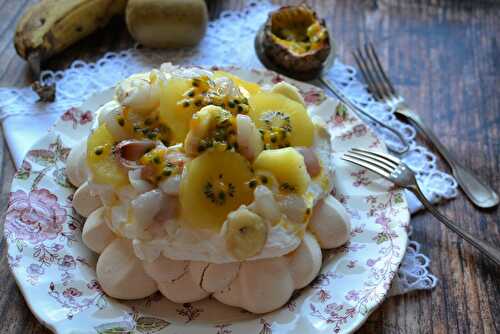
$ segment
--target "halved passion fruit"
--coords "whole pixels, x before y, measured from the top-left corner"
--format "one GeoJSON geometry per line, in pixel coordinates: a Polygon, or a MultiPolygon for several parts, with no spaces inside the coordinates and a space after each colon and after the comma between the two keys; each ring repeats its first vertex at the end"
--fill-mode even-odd
{"type": "Polygon", "coordinates": [[[283,6],[278,10],[270,13],[269,17],[260,33],[256,43],[260,45],[265,56],[273,65],[281,67],[287,72],[303,74],[302,77],[308,77],[312,75],[311,73],[318,73],[322,68],[324,63],[328,57],[331,49],[329,35],[324,20],[318,18],[315,12],[306,5],[300,5],[298,6],[283,6]]]}

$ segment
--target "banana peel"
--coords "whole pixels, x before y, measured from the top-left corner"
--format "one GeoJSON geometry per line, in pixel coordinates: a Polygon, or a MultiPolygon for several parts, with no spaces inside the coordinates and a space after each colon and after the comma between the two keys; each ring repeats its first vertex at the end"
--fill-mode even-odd
{"type": "Polygon", "coordinates": [[[20,56],[27,60],[33,72],[38,76],[40,72],[40,63],[46,59],[60,52],[100,28],[106,25],[114,15],[124,15],[127,0],[42,0],[29,8],[17,24],[14,40],[15,49],[20,56]]]}

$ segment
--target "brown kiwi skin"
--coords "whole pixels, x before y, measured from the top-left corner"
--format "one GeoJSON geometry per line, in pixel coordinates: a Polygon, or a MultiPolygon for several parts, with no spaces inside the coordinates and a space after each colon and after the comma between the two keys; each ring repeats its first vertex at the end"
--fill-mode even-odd
{"type": "Polygon", "coordinates": [[[129,31],[136,41],[147,47],[155,48],[184,47],[196,45],[203,37],[206,30],[208,19],[208,13],[206,5],[203,0],[129,0],[126,9],[126,21],[129,31]]]}

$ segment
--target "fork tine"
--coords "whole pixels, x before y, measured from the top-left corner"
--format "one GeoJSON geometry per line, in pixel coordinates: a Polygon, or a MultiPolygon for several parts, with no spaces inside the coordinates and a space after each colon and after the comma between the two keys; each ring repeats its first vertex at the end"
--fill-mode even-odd
{"type": "Polygon", "coordinates": [[[358,48],[356,52],[352,52],[352,53],[359,68],[368,86],[369,91],[373,94],[374,94],[377,99],[383,99],[383,97],[381,93],[376,85],[371,73],[368,69],[366,61],[362,54],[361,50],[358,48]]]}
{"type": "Polygon", "coordinates": [[[360,154],[349,152],[350,153],[345,153],[344,156],[362,161],[375,166],[383,170],[388,173],[393,173],[391,172],[395,169],[392,167],[390,167],[386,164],[379,160],[372,158],[364,156],[360,154]]]}
{"type": "Polygon", "coordinates": [[[378,68],[379,72],[389,89],[389,91],[393,96],[397,95],[397,93],[391,82],[386,74],[386,73],[381,64],[378,56],[372,43],[371,42],[367,45],[369,45],[369,49],[374,60],[375,60],[376,66],[378,68]]]}
{"type": "Polygon", "coordinates": [[[379,70],[371,54],[368,44],[364,45],[365,56],[366,56],[369,69],[371,72],[374,79],[382,93],[384,99],[390,99],[392,95],[391,94],[390,90],[386,84],[384,79],[379,70]]]}
{"type": "Polygon", "coordinates": [[[398,165],[402,162],[399,159],[390,155],[375,151],[370,151],[363,149],[355,148],[350,149],[355,152],[359,152],[363,153],[367,155],[373,156],[377,156],[381,158],[383,158],[397,165],[398,165]]]}
{"type": "Polygon", "coordinates": [[[354,148],[349,151],[349,153],[361,155],[372,159],[376,159],[376,160],[384,163],[391,168],[397,168],[398,164],[393,161],[378,156],[371,151],[366,151],[354,148]]]}
{"type": "Polygon", "coordinates": [[[383,170],[371,164],[362,161],[355,158],[348,157],[344,155],[341,159],[357,165],[361,167],[365,168],[385,178],[389,178],[390,174],[383,170]]]}

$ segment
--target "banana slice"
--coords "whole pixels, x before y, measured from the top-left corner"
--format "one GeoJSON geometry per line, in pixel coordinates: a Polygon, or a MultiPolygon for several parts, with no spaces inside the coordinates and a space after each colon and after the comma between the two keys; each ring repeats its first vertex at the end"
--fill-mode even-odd
{"type": "Polygon", "coordinates": [[[91,213],[87,219],[84,225],[82,233],[82,239],[86,246],[93,251],[99,254],[114,240],[116,236],[109,228],[106,223],[104,216],[105,209],[101,207],[91,213]]]}
{"type": "Polygon", "coordinates": [[[66,174],[68,179],[73,186],[78,187],[85,182],[88,178],[88,170],[86,166],[86,155],[87,149],[86,144],[88,140],[84,139],[74,146],[70,152],[67,158],[66,163],[66,174]]]}
{"type": "Polygon", "coordinates": [[[279,94],[284,96],[305,106],[305,103],[303,98],[298,89],[294,86],[284,81],[283,81],[276,84],[271,88],[271,92],[279,94]]]}
{"type": "Polygon", "coordinates": [[[81,215],[84,217],[87,217],[94,211],[102,205],[101,201],[99,197],[94,195],[90,191],[90,187],[87,180],[77,189],[73,196],[72,204],[74,209],[81,215]]]}
{"type": "Polygon", "coordinates": [[[229,214],[223,230],[225,237],[226,247],[229,253],[236,259],[241,261],[256,255],[261,251],[265,244],[267,239],[267,226],[261,217],[244,207],[240,207],[239,209],[229,214]]]}
{"type": "Polygon", "coordinates": [[[147,274],[159,283],[168,282],[172,283],[188,273],[189,261],[183,261],[173,260],[163,256],[159,256],[155,261],[151,262],[144,262],[144,268],[147,274]]]}
{"type": "Polygon", "coordinates": [[[172,282],[163,282],[158,284],[159,289],[162,294],[167,298],[172,301],[178,303],[188,303],[197,301],[203,299],[209,295],[209,293],[203,290],[198,283],[199,281],[193,279],[192,275],[185,274],[178,279],[172,282]]]}
{"type": "Polygon", "coordinates": [[[200,287],[204,290],[211,293],[222,290],[231,284],[232,281],[237,277],[240,267],[240,263],[236,262],[219,264],[197,261],[191,261],[189,268],[190,273],[195,281],[199,281],[200,287]]]}
{"type": "Polygon", "coordinates": [[[308,285],[316,276],[321,268],[322,258],[321,248],[315,238],[310,232],[306,232],[302,241],[302,242],[298,248],[287,256],[290,260],[290,269],[294,284],[294,289],[299,289],[308,285]]]}
{"type": "Polygon", "coordinates": [[[314,209],[308,227],[315,236],[322,249],[328,249],[338,247],[342,245],[348,241],[350,232],[350,218],[347,212],[340,202],[330,195],[329,195],[318,203],[314,209]]]}
{"type": "Polygon", "coordinates": [[[140,260],[135,255],[133,251],[131,241],[123,239],[115,239],[111,244],[106,247],[100,256],[97,263],[96,272],[98,280],[101,285],[104,292],[108,295],[115,298],[128,300],[147,297],[157,291],[157,286],[155,281],[147,275],[140,260]]]}

